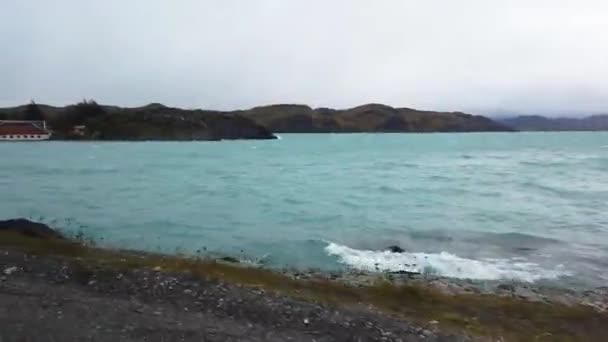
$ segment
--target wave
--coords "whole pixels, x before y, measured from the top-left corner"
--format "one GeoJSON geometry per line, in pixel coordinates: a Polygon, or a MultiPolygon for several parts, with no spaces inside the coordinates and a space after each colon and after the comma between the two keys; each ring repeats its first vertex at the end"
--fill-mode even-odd
{"type": "Polygon", "coordinates": [[[392,272],[403,271],[437,275],[446,277],[466,279],[487,280],[515,280],[533,282],[543,279],[556,279],[562,276],[571,275],[561,265],[554,269],[546,269],[537,264],[513,259],[488,259],[478,260],[463,258],[446,252],[436,253],[394,253],[386,251],[360,250],[330,242],[324,250],[330,255],[337,257],[340,262],[356,269],[367,271],[392,272]]]}

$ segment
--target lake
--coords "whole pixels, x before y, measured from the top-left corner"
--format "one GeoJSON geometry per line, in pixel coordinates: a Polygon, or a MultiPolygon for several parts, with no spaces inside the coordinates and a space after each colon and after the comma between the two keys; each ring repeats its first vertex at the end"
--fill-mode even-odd
{"type": "Polygon", "coordinates": [[[451,277],[484,280],[514,279],[525,281],[547,281],[586,286],[604,285],[608,280],[608,133],[579,133],[378,134],[286,134],[276,141],[168,142],[72,142],[0,143],[0,219],[28,217],[70,232],[81,232],[103,245],[168,252],[228,255],[271,267],[326,270],[417,271],[451,277]],[[406,253],[391,253],[384,250],[393,244],[404,248],[406,253]]]}

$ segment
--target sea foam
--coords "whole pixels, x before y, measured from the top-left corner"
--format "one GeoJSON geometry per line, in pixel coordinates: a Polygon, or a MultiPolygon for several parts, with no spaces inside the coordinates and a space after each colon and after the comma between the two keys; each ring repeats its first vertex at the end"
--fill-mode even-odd
{"type": "Polygon", "coordinates": [[[389,251],[360,250],[330,242],[325,250],[329,255],[337,257],[340,262],[353,268],[365,271],[393,272],[402,271],[424,273],[454,278],[484,280],[516,280],[530,282],[534,282],[541,279],[555,279],[569,274],[562,265],[552,270],[544,268],[537,264],[513,259],[488,259],[478,260],[463,258],[446,252],[436,253],[393,253],[389,251]]]}

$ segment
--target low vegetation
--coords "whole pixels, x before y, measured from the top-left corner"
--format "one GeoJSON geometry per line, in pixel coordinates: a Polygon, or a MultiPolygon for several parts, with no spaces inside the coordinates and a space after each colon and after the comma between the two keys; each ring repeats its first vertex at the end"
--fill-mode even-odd
{"type": "Polygon", "coordinates": [[[251,286],[333,306],[371,306],[378,310],[426,325],[437,324],[443,329],[492,338],[492,340],[518,341],[608,341],[608,316],[586,307],[530,302],[504,297],[485,295],[446,295],[429,288],[420,286],[397,286],[388,282],[379,282],[373,286],[355,287],[329,280],[297,280],[269,270],[248,267],[211,260],[193,258],[97,248],[81,241],[30,238],[11,232],[1,232],[0,237],[0,248],[16,248],[32,254],[63,258],[76,266],[89,267],[100,267],[110,272],[126,272],[133,269],[154,268],[167,272],[187,272],[200,277],[251,286]]]}

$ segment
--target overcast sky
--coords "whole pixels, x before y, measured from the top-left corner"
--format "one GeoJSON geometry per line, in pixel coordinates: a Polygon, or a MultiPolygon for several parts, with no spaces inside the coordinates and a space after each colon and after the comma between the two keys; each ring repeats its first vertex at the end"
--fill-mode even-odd
{"type": "Polygon", "coordinates": [[[608,0],[417,0],[52,0],[0,0],[0,106],[21,104],[33,99],[40,103],[65,104],[91,97],[101,103],[134,106],[156,101],[175,106],[226,109],[243,108],[272,103],[304,103],[313,106],[348,107],[370,102],[434,110],[459,110],[477,113],[511,112],[556,114],[608,112],[608,0]]]}

